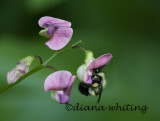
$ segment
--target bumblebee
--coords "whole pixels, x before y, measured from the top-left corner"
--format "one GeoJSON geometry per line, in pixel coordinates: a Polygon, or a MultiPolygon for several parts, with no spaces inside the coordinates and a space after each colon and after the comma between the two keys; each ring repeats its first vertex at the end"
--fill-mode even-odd
{"type": "Polygon", "coordinates": [[[92,84],[87,84],[83,82],[80,82],[79,85],[79,90],[83,95],[87,96],[91,95],[92,96],[99,95],[97,102],[98,104],[100,101],[103,88],[106,84],[106,81],[104,72],[101,71],[102,68],[95,68],[97,69],[93,69],[91,78],[92,80],[92,84]]]}

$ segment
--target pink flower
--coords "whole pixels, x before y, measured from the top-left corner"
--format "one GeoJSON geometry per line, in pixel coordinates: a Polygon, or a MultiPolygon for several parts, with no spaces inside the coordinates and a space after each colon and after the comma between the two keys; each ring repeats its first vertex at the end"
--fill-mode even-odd
{"type": "Polygon", "coordinates": [[[51,17],[47,16],[40,18],[40,20],[38,22],[40,27],[45,28],[44,30],[41,30],[39,34],[43,36],[51,38],[46,42],[46,44],[50,49],[55,50],[59,50],[63,48],[63,47],[67,45],[67,44],[70,40],[72,36],[73,32],[73,29],[71,27],[71,23],[67,21],[56,18],[51,17]]]}
{"type": "Polygon", "coordinates": [[[29,68],[34,59],[34,57],[32,56],[27,56],[27,57],[18,62],[18,63],[15,68],[11,70],[11,71],[7,73],[7,78],[8,84],[13,84],[14,83],[20,78],[24,75],[29,71],[29,68]]]}
{"type": "Polygon", "coordinates": [[[69,103],[71,91],[72,85],[75,80],[76,76],[72,76],[72,74],[70,72],[66,71],[57,71],[53,73],[47,77],[45,81],[44,86],[45,91],[51,91],[51,95],[53,99],[57,102],[61,104],[65,104],[69,103]]]}
{"type": "Polygon", "coordinates": [[[82,65],[78,68],[77,73],[78,78],[88,84],[92,84],[92,78],[91,78],[93,70],[93,68],[95,72],[97,70],[95,69],[100,69],[106,65],[108,64],[112,57],[112,55],[110,54],[105,54],[101,56],[96,59],[94,59],[93,54],[91,51],[86,51],[85,55],[86,54],[85,58],[86,56],[85,60],[85,64],[82,65]]]}

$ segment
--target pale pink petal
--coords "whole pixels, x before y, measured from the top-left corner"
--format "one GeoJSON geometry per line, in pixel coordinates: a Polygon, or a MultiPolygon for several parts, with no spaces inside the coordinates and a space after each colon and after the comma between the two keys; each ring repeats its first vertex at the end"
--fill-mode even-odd
{"type": "Polygon", "coordinates": [[[76,78],[76,76],[72,76],[72,77],[69,84],[68,83],[68,87],[65,89],[65,93],[69,96],[70,96],[72,86],[76,78]]]}
{"type": "Polygon", "coordinates": [[[43,17],[41,17],[38,22],[39,26],[42,27],[43,27],[44,23],[49,22],[53,23],[55,25],[53,26],[62,27],[71,27],[71,23],[67,21],[60,19],[47,16],[43,17]]]}
{"type": "Polygon", "coordinates": [[[112,56],[111,54],[105,54],[103,55],[91,62],[87,68],[87,70],[91,70],[96,68],[100,68],[106,65],[106,63],[107,65],[110,60],[111,60],[112,56]]]}
{"type": "Polygon", "coordinates": [[[27,73],[29,69],[23,62],[19,62],[14,69],[13,69],[9,72],[7,74],[7,78],[8,84],[13,84],[14,83],[20,78],[27,73]]]}
{"type": "Polygon", "coordinates": [[[15,67],[14,69],[13,69],[9,72],[7,74],[7,80],[8,84],[12,84],[16,82],[19,78],[23,76],[24,73],[19,72],[15,67]]]}
{"type": "Polygon", "coordinates": [[[58,28],[54,33],[50,40],[46,42],[46,45],[51,49],[55,50],[59,50],[65,46],[67,45],[67,44],[70,40],[72,36],[73,32],[72,28],[68,28],[62,27],[60,28],[58,28]]]}
{"type": "Polygon", "coordinates": [[[48,76],[45,81],[44,86],[45,91],[52,90],[63,90],[63,89],[68,87],[69,84],[72,77],[72,74],[70,72],[66,71],[58,71],[56,72],[55,72],[48,76]]]}

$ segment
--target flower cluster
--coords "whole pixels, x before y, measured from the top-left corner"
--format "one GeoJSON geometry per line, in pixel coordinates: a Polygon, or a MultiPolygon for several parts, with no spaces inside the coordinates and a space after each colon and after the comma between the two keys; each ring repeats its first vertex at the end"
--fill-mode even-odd
{"type": "MultiPolygon", "coordinates": [[[[87,95],[99,95],[99,101],[101,95],[102,89],[106,84],[106,80],[104,74],[101,70],[105,65],[107,65],[110,60],[111,60],[112,56],[111,54],[105,54],[95,59],[92,51],[86,50],[84,48],[85,55],[85,59],[84,64],[83,64],[79,67],[77,71],[77,75],[78,77],[81,81],[79,85],[79,90],[82,94],[87,95]]],[[[67,21],[56,18],[55,18],[47,16],[41,18],[38,22],[39,26],[43,28],[45,28],[38,33],[42,36],[49,38],[49,39],[46,43],[46,44],[50,49],[58,51],[65,47],[67,45],[71,38],[73,33],[73,29],[71,27],[71,23],[67,21]]],[[[60,104],[65,104],[69,103],[71,93],[71,89],[74,82],[76,78],[71,72],[65,70],[61,70],[53,73],[49,75],[46,79],[44,83],[44,90],[47,91],[51,91],[51,97],[52,97],[54,101],[58,102],[60,104]]],[[[23,76],[29,72],[29,68],[34,59],[35,56],[29,56],[19,61],[15,68],[8,72],[7,77],[8,84],[13,84],[17,81],[23,76]]],[[[41,62],[41,66],[49,67],[42,63],[41,62]]]]}

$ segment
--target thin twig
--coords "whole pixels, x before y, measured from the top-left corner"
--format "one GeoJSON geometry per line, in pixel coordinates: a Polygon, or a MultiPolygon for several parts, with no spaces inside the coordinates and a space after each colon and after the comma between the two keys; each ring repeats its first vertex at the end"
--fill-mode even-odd
{"type": "Polygon", "coordinates": [[[79,48],[83,50],[84,51],[88,50],[87,49],[81,46],[72,46],[73,50],[75,48],[79,48]]]}
{"type": "Polygon", "coordinates": [[[39,56],[34,56],[34,57],[39,59],[41,65],[43,63],[42,58],[39,56]]]}
{"type": "Polygon", "coordinates": [[[46,65],[46,67],[54,70],[55,71],[57,71],[57,69],[49,65],[46,65]]]}

